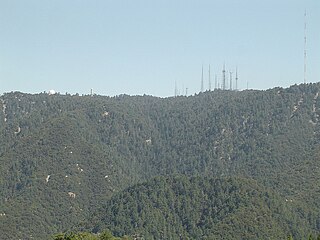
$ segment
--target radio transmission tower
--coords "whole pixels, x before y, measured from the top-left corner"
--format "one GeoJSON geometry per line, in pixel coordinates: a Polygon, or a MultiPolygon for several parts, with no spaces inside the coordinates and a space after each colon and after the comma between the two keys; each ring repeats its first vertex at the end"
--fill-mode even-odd
{"type": "Polygon", "coordinates": [[[229,87],[231,91],[232,89],[232,72],[230,70],[229,74],[230,72],[230,86],[229,87]]]}
{"type": "Polygon", "coordinates": [[[215,75],[215,89],[218,89],[218,86],[217,75],[215,75]]]}
{"type": "Polygon", "coordinates": [[[224,63],[222,74],[222,90],[225,90],[226,86],[226,76],[225,65],[224,63]]]}
{"type": "Polygon", "coordinates": [[[306,84],[307,80],[307,14],[305,9],[304,20],[304,84],[306,84]]]}
{"type": "Polygon", "coordinates": [[[209,68],[208,72],[209,76],[207,77],[209,77],[208,82],[209,80],[209,91],[211,91],[211,76],[210,69],[210,65],[209,63],[209,68]]]}
{"type": "Polygon", "coordinates": [[[177,83],[175,80],[175,85],[174,96],[177,97],[178,96],[178,92],[177,83]]]}
{"type": "Polygon", "coordinates": [[[235,90],[238,90],[238,76],[237,67],[236,70],[236,74],[235,81],[236,79],[235,85],[236,83],[235,90]]]}

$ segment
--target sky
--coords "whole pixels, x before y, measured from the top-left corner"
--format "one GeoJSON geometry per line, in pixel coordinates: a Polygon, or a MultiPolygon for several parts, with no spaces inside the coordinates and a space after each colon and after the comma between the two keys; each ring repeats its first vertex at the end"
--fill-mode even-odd
{"type": "Polygon", "coordinates": [[[165,97],[174,95],[176,85],[181,94],[191,95],[200,92],[202,67],[204,72],[204,88],[209,89],[208,69],[210,64],[212,89],[215,85],[215,77],[218,82],[222,82],[222,70],[225,63],[228,78],[231,71],[234,81],[236,68],[238,73],[238,89],[266,89],[276,87],[286,87],[304,82],[304,14],[307,10],[307,82],[320,82],[320,0],[130,0],[0,0],[0,94],[13,91],[37,93],[53,89],[61,94],[70,93],[89,94],[92,88],[95,94],[113,96],[122,94],[137,95],[144,94],[165,97]]]}

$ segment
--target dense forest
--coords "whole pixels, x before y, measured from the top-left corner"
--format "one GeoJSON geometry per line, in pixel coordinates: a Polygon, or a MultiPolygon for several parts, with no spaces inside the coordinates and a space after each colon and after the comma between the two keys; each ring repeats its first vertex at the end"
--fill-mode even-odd
{"type": "Polygon", "coordinates": [[[49,239],[53,234],[70,230],[98,233],[109,228],[114,236],[139,234],[146,239],[158,239],[165,236],[169,239],[220,239],[229,236],[239,239],[271,238],[291,236],[298,239],[307,239],[310,234],[316,235],[320,230],[320,126],[319,121],[320,107],[320,83],[265,90],[227,91],[217,90],[186,97],[159,98],[150,96],[132,96],[122,95],[114,97],[61,94],[29,94],[18,92],[7,93],[0,96],[0,231],[3,239],[49,239]]]}
{"type": "Polygon", "coordinates": [[[307,221],[294,211],[295,203],[288,204],[278,195],[271,191],[266,190],[255,181],[241,178],[228,178],[218,179],[199,177],[188,178],[184,177],[162,177],[129,188],[112,197],[90,222],[94,226],[91,231],[99,232],[108,227],[113,230],[115,234],[120,235],[128,234],[142,236],[148,239],[285,239],[289,232],[300,237],[308,234],[306,231],[307,221]]]}
{"type": "Polygon", "coordinates": [[[91,233],[87,232],[79,232],[73,233],[75,232],[62,233],[54,235],[51,239],[54,240],[131,240],[132,238],[127,237],[129,236],[119,237],[114,237],[110,231],[108,230],[104,230],[102,233],[96,234],[91,233]]]}

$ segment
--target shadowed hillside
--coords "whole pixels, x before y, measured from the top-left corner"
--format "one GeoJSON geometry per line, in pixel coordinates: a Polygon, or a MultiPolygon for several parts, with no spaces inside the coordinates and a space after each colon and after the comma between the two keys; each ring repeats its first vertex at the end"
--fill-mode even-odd
{"type": "Polygon", "coordinates": [[[135,185],[112,197],[98,212],[94,220],[90,220],[88,224],[95,225],[93,231],[101,231],[106,228],[113,229],[114,233],[118,235],[128,234],[140,236],[146,239],[285,239],[291,232],[300,237],[307,236],[305,232],[307,221],[294,213],[293,208],[297,207],[294,203],[288,204],[279,196],[261,186],[254,181],[240,178],[225,178],[221,179],[176,177],[160,177],[146,183],[135,185]]]}

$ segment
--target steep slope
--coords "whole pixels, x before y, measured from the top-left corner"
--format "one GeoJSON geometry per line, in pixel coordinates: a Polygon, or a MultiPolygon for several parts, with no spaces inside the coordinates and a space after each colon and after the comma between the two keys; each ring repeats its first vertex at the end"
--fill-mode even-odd
{"type": "MultiPolygon", "coordinates": [[[[141,164],[137,164],[132,154],[122,154],[122,146],[127,148],[129,144],[119,143],[122,135],[128,136],[122,131],[125,124],[130,128],[134,120],[139,127],[143,126],[139,119],[131,120],[137,115],[129,109],[122,109],[115,99],[111,101],[107,98],[94,97],[60,96],[50,96],[46,94],[34,95],[19,93],[12,93],[4,96],[5,113],[4,124],[1,123],[1,147],[0,151],[1,173],[0,179],[1,183],[0,193],[1,199],[0,210],[1,232],[6,239],[27,238],[34,237],[38,239],[42,239],[55,232],[59,232],[76,224],[102,202],[111,196],[113,192],[121,189],[140,178],[141,164]],[[102,106],[106,103],[111,106],[102,106]]],[[[135,140],[130,140],[142,148],[148,148],[143,131],[134,136],[135,140]]]]}
{"type": "Polygon", "coordinates": [[[299,238],[308,236],[304,231],[307,222],[292,211],[293,206],[286,205],[280,196],[268,190],[251,180],[240,178],[230,178],[214,179],[210,178],[160,177],[146,183],[135,185],[112,197],[99,212],[94,222],[98,223],[92,230],[99,231],[105,228],[113,229],[116,235],[130,234],[137,235],[146,239],[285,239],[292,232],[299,238]]]}
{"type": "Polygon", "coordinates": [[[21,224],[8,224],[7,227],[15,227],[9,232],[20,232],[24,233],[29,231],[33,234],[48,234],[48,226],[54,227],[61,224],[60,228],[53,228],[57,231],[66,224],[75,223],[83,211],[88,211],[92,206],[91,199],[99,195],[112,192],[112,184],[103,177],[108,174],[112,176],[111,169],[106,167],[109,163],[106,156],[108,154],[95,146],[89,143],[76,131],[77,127],[76,122],[72,122],[70,118],[66,119],[61,118],[54,119],[40,128],[37,132],[26,137],[22,137],[18,143],[14,146],[14,151],[4,154],[2,159],[8,167],[7,176],[11,179],[6,179],[5,184],[2,185],[5,198],[4,203],[4,211],[7,213],[5,219],[8,221],[15,221],[21,224]],[[105,181],[96,181],[99,177],[105,181]],[[28,225],[29,222],[37,224],[28,225]],[[15,159],[14,163],[11,159],[15,159]]]}
{"type": "Polygon", "coordinates": [[[7,239],[29,238],[31,233],[38,240],[50,234],[69,228],[77,223],[115,193],[137,182],[144,181],[159,175],[169,175],[182,174],[189,176],[199,175],[219,177],[228,176],[237,176],[253,178],[261,184],[278,192],[286,204],[303,203],[298,209],[308,220],[310,229],[320,229],[319,205],[320,193],[320,156],[319,152],[320,136],[319,126],[320,102],[319,98],[320,84],[293,86],[287,89],[276,88],[265,91],[217,91],[202,93],[195,96],[162,99],[148,96],[129,96],[123,95],[113,98],[98,96],[49,95],[45,93],[33,95],[16,92],[0,95],[0,230],[7,239]]]}

